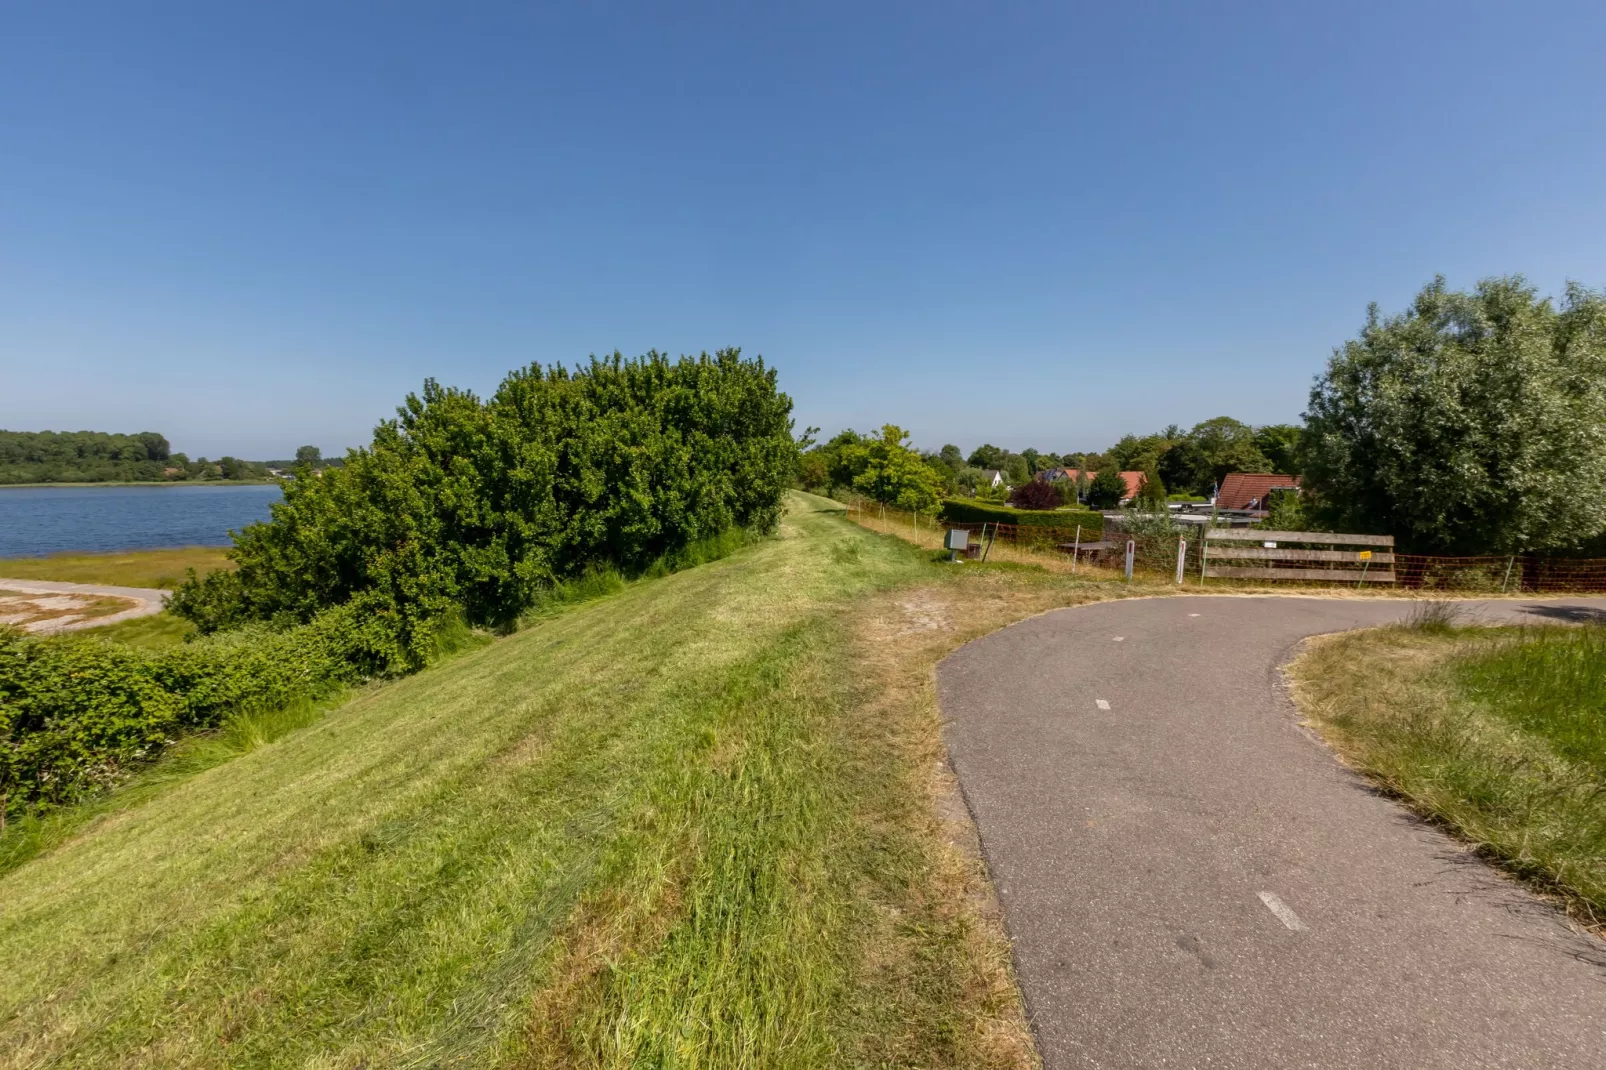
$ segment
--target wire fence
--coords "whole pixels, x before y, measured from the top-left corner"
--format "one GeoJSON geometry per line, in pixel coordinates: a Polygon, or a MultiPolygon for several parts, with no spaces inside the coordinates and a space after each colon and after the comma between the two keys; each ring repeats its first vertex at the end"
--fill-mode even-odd
{"type": "MultiPolygon", "coordinates": [[[[967,529],[978,556],[993,561],[1036,564],[1053,571],[1109,578],[1124,575],[1127,541],[1133,543],[1133,570],[1148,579],[1181,577],[1187,586],[1244,586],[1243,581],[1202,576],[1202,531],[1162,534],[1129,533],[1114,527],[1031,525],[970,522],[946,523],[935,516],[884,507],[870,501],[847,502],[851,518],[870,529],[896,535],[932,550],[942,549],[944,530],[967,529]]],[[[1393,582],[1365,581],[1365,587],[1410,591],[1473,594],[1539,594],[1606,593],[1606,559],[1565,558],[1536,555],[1441,556],[1392,553],[1393,582]]],[[[1313,577],[1311,562],[1289,562],[1290,582],[1308,585],[1357,587],[1354,563],[1335,563],[1330,568],[1347,576],[1328,581],[1313,577]]],[[[1278,568],[1278,562],[1255,562],[1263,567],[1278,568]]],[[[1206,556],[1214,564],[1215,546],[1206,556]]]]}

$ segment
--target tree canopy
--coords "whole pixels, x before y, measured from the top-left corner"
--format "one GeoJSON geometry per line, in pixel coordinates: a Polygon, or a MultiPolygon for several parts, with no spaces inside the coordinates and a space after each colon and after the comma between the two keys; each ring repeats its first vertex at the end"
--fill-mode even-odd
{"type": "Polygon", "coordinates": [[[1359,336],[1337,349],[1311,392],[1304,439],[1305,477],[1320,515],[1341,530],[1393,533],[1405,548],[1426,552],[1516,552],[1573,548],[1606,531],[1606,297],[1570,283],[1559,309],[1518,276],[1484,280],[1471,293],[1450,291],[1441,277],[1422,290],[1406,313],[1382,319],[1374,303],[1359,336]]]}
{"type": "Polygon", "coordinates": [[[888,424],[882,427],[879,437],[868,437],[841,449],[838,459],[837,482],[851,487],[875,501],[909,510],[929,510],[935,506],[944,491],[943,482],[931,464],[908,446],[909,434],[896,425],[888,424]]]}
{"type": "Polygon", "coordinates": [[[1096,509],[1107,509],[1116,507],[1126,495],[1126,483],[1119,470],[1112,466],[1107,466],[1096,474],[1089,485],[1086,494],[1086,502],[1089,507],[1096,509]]]}
{"type": "Polygon", "coordinates": [[[159,433],[147,431],[131,435],[88,431],[68,432],[21,432],[0,430],[0,483],[100,482],[113,481],[147,482],[218,479],[260,479],[268,477],[263,464],[227,457],[215,463],[202,458],[192,461],[182,453],[172,453],[168,440],[159,433]]]}

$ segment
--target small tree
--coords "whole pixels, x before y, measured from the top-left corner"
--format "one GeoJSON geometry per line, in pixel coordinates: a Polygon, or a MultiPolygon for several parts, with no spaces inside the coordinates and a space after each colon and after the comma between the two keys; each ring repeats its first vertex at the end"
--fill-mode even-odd
{"type": "Polygon", "coordinates": [[[852,474],[851,486],[875,501],[914,511],[926,510],[934,506],[941,496],[942,486],[935,473],[923,458],[907,446],[908,434],[896,425],[883,425],[880,437],[844,446],[841,455],[841,465],[852,474]]]}
{"type": "Polygon", "coordinates": [[[321,449],[314,445],[304,445],[297,448],[295,455],[295,460],[298,465],[308,465],[317,466],[321,461],[321,449]]]}
{"type": "Polygon", "coordinates": [[[1060,506],[1060,496],[1057,490],[1049,483],[1043,480],[1032,479],[1013,488],[1009,498],[1010,504],[1017,508],[1033,510],[1050,510],[1060,506]]]}
{"type": "Polygon", "coordinates": [[[1091,477],[1085,469],[1078,468],[1073,487],[1075,500],[1079,502],[1086,499],[1091,485],[1091,477]]]}
{"type": "Polygon", "coordinates": [[[1137,496],[1144,508],[1164,508],[1166,500],[1166,487],[1153,467],[1144,471],[1137,496]]]}
{"type": "Polygon", "coordinates": [[[1002,502],[1007,499],[1010,488],[1006,482],[1000,481],[996,483],[983,479],[978,486],[976,496],[979,500],[1002,502]]]}
{"type": "Polygon", "coordinates": [[[1263,530],[1284,531],[1305,531],[1311,529],[1300,491],[1295,488],[1278,488],[1270,491],[1268,497],[1268,516],[1257,526],[1263,530]]]}
{"type": "Polygon", "coordinates": [[[1097,473],[1090,483],[1086,496],[1087,505],[1095,509],[1105,509],[1117,507],[1126,494],[1126,481],[1119,471],[1112,467],[1107,467],[1097,473]]]}

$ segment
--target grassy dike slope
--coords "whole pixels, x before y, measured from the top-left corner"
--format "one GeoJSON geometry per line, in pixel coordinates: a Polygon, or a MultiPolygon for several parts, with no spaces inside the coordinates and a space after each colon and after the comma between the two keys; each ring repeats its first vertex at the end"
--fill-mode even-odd
{"type": "MultiPolygon", "coordinates": [[[[997,944],[975,924],[977,891],[956,874],[930,805],[934,711],[925,700],[887,701],[886,674],[863,668],[863,608],[912,583],[947,583],[925,554],[826,514],[824,501],[797,496],[779,537],[720,562],[633,587],[407,680],[367,692],[314,725],[194,778],[0,878],[0,1066],[661,1066],[1024,1065],[1030,1060],[997,944]]],[[[902,685],[918,691],[926,669],[906,669],[902,685]]]]}

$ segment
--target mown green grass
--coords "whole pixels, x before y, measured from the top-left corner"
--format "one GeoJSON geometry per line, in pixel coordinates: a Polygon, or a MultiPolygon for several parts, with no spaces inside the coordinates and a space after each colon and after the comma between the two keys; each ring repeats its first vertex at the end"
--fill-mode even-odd
{"type": "Polygon", "coordinates": [[[160,613],[126,620],[85,630],[84,634],[153,650],[167,648],[178,645],[197,633],[194,625],[165,610],[160,613]]]}
{"type": "Polygon", "coordinates": [[[117,809],[0,878],[0,1065],[329,1067],[543,1065],[726,1067],[975,1064],[973,1041],[996,1008],[966,1006],[963,923],[934,887],[919,776],[882,726],[854,716],[866,684],[855,669],[853,614],[863,599],[912,581],[941,582],[942,569],[905,544],[859,531],[801,495],[780,536],[713,564],[624,588],[412,678],[362,692],[342,707],[117,809]]]}
{"type": "Polygon", "coordinates": [[[1353,764],[1514,872],[1559,895],[1582,921],[1597,925],[1606,920],[1606,628],[1465,628],[1430,615],[1413,627],[1396,627],[1343,635],[1317,644],[1294,663],[1293,673],[1301,706],[1353,764]]]}
{"type": "Polygon", "coordinates": [[[135,587],[174,588],[184,580],[187,569],[194,568],[199,575],[232,566],[223,547],[185,547],[180,548],[104,553],[73,553],[34,557],[0,558],[0,578],[42,580],[135,587]]]}

